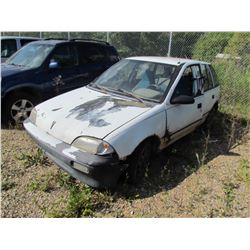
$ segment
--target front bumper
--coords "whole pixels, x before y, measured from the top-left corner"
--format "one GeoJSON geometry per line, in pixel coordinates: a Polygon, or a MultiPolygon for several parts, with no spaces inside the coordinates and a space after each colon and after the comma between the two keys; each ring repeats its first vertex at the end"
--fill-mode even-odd
{"type": "Polygon", "coordinates": [[[46,155],[60,167],[69,174],[90,186],[97,188],[111,187],[115,186],[120,175],[126,166],[120,163],[118,156],[116,154],[105,156],[100,156],[81,151],[75,147],[72,146],[57,139],[45,132],[36,127],[29,119],[24,121],[24,127],[28,133],[38,145],[45,151],[46,155]]]}

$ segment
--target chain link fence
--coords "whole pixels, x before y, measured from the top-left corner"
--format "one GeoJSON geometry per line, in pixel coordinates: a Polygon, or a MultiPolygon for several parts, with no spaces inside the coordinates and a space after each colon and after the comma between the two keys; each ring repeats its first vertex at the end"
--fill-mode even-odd
{"type": "Polygon", "coordinates": [[[107,41],[116,47],[121,57],[138,56],[167,56],[189,58],[202,60],[211,62],[217,72],[219,81],[221,85],[221,104],[230,107],[237,107],[243,112],[249,112],[250,108],[250,44],[250,32],[243,33],[233,32],[2,32],[2,35],[28,36],[46,38],[61,38],[66,39],[83,38],[98,39],[107,41]]]}

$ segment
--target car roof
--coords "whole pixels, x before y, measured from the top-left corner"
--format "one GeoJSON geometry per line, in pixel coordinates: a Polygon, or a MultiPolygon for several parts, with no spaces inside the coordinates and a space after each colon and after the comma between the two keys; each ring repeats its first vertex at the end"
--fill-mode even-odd
{"type": "Polygon", "coordinates": [[[33,42],[34,43],[47,44],[54,45],[64,43],[77,43],[92,44],[96,44],[102,46],[111,46],[110,44],[104,41],[93,40],[89,39],[88,41],[88,39],[84,40],[84,39],[82,40],[78,39],[80,40],[74,39],[70,40],[64,39],[43,39],[45,40],[41,40],[33,42]]]}
{"type": "Polygon", "coordinates": [[[38,40],[42,38],[36,37],[30,37],[20,36],[22,37],[16,36],[1,36],[1,40],[8,39],[23,39],[38,40]]]}
{"type": "Polygon", "coordinates": [[[185,63],[200,63],[209,64],[209,63],[201,61],[184,58],[167,57],[153,56],[137,56],[135,57],[128,57],[127,59],[142,61],[151,62],[167,64],[179,66],[178,65],[185,63]]]}

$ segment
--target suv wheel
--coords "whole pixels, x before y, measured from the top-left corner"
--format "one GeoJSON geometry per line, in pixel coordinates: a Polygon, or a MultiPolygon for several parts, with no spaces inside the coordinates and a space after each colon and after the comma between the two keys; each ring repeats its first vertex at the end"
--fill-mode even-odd
{"type": "Polygon", "coordinates": [[[138,147],[132,155],[129,162],[128,173],[128,180],[129,182],[134,184],[138,183],[145,177],[146,171],[148,171],[149,166],[150,166],[152,154],[152,147],[150,141],[145,141],[138,147]]]}
{"type": "Polygon", "coordinates": [[[27,118],[28,118],[31,112],[31,111],[35,105],[35,98],[30,95],[26,93],[19,92],[12,95],[7,98],[6,104],[4,108],[4,112],[3,119],[6,123],[15,125],[20,124],[27,118]]]}

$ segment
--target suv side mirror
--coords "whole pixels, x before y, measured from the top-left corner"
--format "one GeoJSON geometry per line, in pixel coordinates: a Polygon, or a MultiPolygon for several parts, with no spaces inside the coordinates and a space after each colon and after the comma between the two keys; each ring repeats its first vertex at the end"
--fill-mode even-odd
{"type": "Polygon", "coordinates": [[[175,97],[172,99],[171,99],[170,103],[173,104],[193,104],[195,101],[193,97],[185,95],[182,95],[175,97]]]}
{"type": "Polygon", "coordinates": [[[58,62],[54,61],[50,61],[49,66],[50,69],[55,69],[59,68],[59,66],[58,62]]]}

